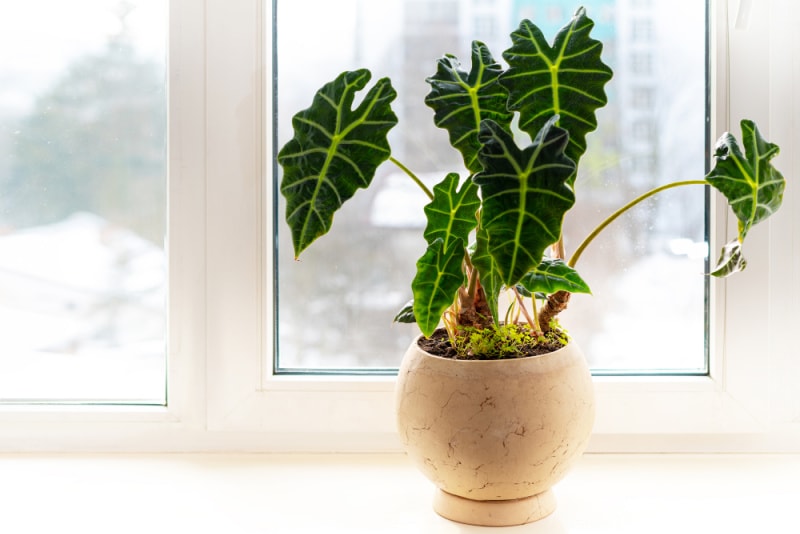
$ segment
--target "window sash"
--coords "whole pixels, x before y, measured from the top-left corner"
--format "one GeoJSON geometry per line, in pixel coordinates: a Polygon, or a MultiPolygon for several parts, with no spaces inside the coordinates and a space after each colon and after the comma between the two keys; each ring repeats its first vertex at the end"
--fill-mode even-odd
{"type": "MultiPolygon", "coordinates": [[[[741,435],[762,434],[765,416],[771,417],[761,401],[767,392],[768,380],[751,380],[762,375],[767,367],[743,349],[743,329],[735,327],[746,317],[741,301],[753,302],[763,298],[757,288],[761,273],[768,274],[775,261],[758,261],[759,266],[729,281],[713,281],[711,289],[712,302],[710,346],[713,353],[710,377],[596,377],[599,410],[593,445],[597,450],[660,447],[665,435],[675,436],[676,445],[705,440],[718,448],[732,434],[741,435]],[[707,440],[708,435],[727,437],[707,440]]],[[[356,448],[376,449],[394,446],[393,381],[384,377],[291,377],[273,376],[270,369],[262,368],[262,381],[257,385],[251,377],[231,385],[231,392],[249,386],[252,392],[247,401],[240,403],[239,417],[230,418],[231,411],[223,408],[221,419],[212,418],[214,428],[247,428],[253,419],[259,419],[276,432],[284,435],[301,434],[311,420],[319,420],[320,428],[338,432],[340,440],[349,441],[345,436],[350,436],[356,448]]],[[[712,41],[716,51],[711,73],[714,105],[713,138],[729,128],[739,136],[737,112],[754,119],[766,129],[782,117],[753,107],[754,85],[750,78],[754,68],[764,71],[764,78],[777,86],[786,83],[762,59],[779,53],[770,42],[759,37],[769,33],[769,26],[781,23],[776,13],[777,1],[753,15],[747,29],[736,29],[732,27],[738,13],[729,12],[726,2],[713,2],[712,7],[712,41]]],[[[712,239],[712,250],[717,250],[734,229],[723,200],[715,197],[712,212],[715,230],[712,239]]],[[[749,238],[759,241],[749,247],[751,257],[765,259],[770,254],[780,256],[782,251],[770,249],[765,226],[749,238]]],[[[273,324],[270,307],[261,302],[267,326],[273,324]]],[[[271,349],[274,341],[268,328],[262,350],[271,349]]],[[[271,217],[267,222],[267,235],[273,235],[275,221],[271,217]]],[[[258,372],[261,359],[249,363],[250,372],[258,372]]],[[[766,357],[780,359],[777,348],[766,357]]],[[[266,198],[264,206],[271,206],[271,198],[266,198]]]]}
{"type": "MultiPolygon", "coordinates": [[[[272,147],[270,82],[272,55],[261,52],[270,40],[271,3],[264,0],[170,0],[170,208],[169,407],[8,406],[0,408],[0,450],[97,450],[130,451],[175,450],[384,451],[401,450],[394,428],[393,377],[273,376],[268,356],[272,350],[272,256],[268,238],[274,234],[274,218],[268,215],[274,189],[263,180],[270,177],[267,147],[272,147]]],[[[748,235],[748,254],[753,260],[746,271],[729,280],[711,283],[711,372],[709,377],[596,377],[598,416],[590,451],[800,451],[800,405],[792,378],[800,375],[800,361],[793,357],[793,330],[800,313],[800,215],[795,207],[797,193],[789,187],[780,213],[748,235]]],[[[738,121],[742,116],[756,120],[768,138],[785,148],[776,164],[790,180],[800,167],[788,149],[797,145],[800,107],[793,97],[800,88],[800,56],[791,23],[800,13],[794,0],[771,0],[753,5],[748,17],[740,17],[734,2],[712,1],[712,40],[716,50],[711,72],[713,92],[712,138],[729,128],[738,135],[738,121]]],[[[736,231],[721,198],[712,202],[712,251],[736,231]]]]}

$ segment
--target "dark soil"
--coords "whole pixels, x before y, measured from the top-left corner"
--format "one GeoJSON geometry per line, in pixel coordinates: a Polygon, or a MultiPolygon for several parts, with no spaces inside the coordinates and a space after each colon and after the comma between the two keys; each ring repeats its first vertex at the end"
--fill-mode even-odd
{"type": "MultiPolygon", "coordinates": [[[[451,344],[445,328],[438,328],[430,338],[421,337],[417,345],[425,351],[436,356],[454,359],[499,359],[487,357],[488,358],[467,357],[459,356],[456,350],[451,344]]],[[[515,358],[524,358],[549,353],[564,347],[558,343],[538,343],[536,344],[528,344],[520,346],[518,354],[515,358]]]]}

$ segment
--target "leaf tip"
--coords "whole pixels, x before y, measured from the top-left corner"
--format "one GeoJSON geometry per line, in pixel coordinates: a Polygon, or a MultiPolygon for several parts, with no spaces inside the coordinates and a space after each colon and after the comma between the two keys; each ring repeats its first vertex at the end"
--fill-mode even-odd
{"type": "Polygon", "coordinates": [[[716,266],[708,275],[720,278],[724,278],[733,274],[744,270],[748,264],[742,253],[742,242],[737,238],[726,244],[722,250],[716,266]]]}

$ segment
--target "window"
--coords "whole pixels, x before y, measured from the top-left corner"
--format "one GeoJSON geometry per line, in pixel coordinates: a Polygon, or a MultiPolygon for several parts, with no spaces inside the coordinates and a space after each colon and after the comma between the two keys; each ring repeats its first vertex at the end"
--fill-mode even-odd
{"type": "Polygon", "coordinates": [[[473,26],[475,29],[474,33],[483,35],[489,38],[494,38],[496,33],[495,28],[495,21],[494,17],[485,15],[475,15],[473,26]]]}
{"type": "Polygon", "coordinates": [[[634,75],[645,77],[651,75],[653,71],[653,58],[650,52],[637,51],[631,54],[631,70],[634,75]]]}
{"type": "Polygon", "coordinates": [[[653,155],[647,154],[637,154],[632,157],[632,173],[636,175],[652,176],[653,173],[657,167],[657,163],[653,155]]]}
{"type": "MultiPolygon", "coordinates": [[[[266,238],[278,230],[267,211],[271,168],[263,149],[278,144],[272,135],[271,62],[271,2],[170,0],[169,7],[169,198],[168,401],[166,406],[0,406],[0,449],[5,450],[148,450],[397,451],[393,414],[393,376],[276,376],[268,363],[272,345],[272,260],[266,238]]],[[[800,406],[795,383],[800,370],[793,337],[800,310],[800,246],[796,188],[788,187],[783,211],[765,227],[756,227],[748,237],[748,253],[753,259],[746,272],[729,281],[710,284],[710,376],[597,376],[598,416],[590,451],[796,451],[800,427],[800,406]]],[[[784,149],[777,163],[789,180],[800,173],[790,147],[799,145],[800,112],[793,96],[800,90],[800,54],[792,25],[800,13],[797,2],[774,0],[757,3],[736,28],[737,10],[723,2],[711,6],[711,137],[729,129],[736,132],[739,118],[754,118],[767,136],[784,149]]],[[[726,241],[731,231],[720,205],[712,201],[711,249],[726,241]]],[[[695,243],[683,241],[671,244],[679,254],[691,254],[695,243]]]]}
{"type": "Polygon", "coordinates": [[[0,185],[0,319],[5,326],[0,342],[0,402],[53,401],[165,403],[166,256],[164,246],[166,227],[166,9],[163,3],[148,1],[85,0],[69,2],[34,0],[13,7],[13,16],[2,17],[0,69],[5,74],[0,103],[0,145],[3,153],[0,185]]]}
{"type": "Polygon", "coordinates": [[[654,132],[655,128],[652,119],[635,119],[631,125],[631,142],[635,144],[636,142],[649,144],[654,141],[654,132]]]}
{"type": "MultiPolygon", "coordinates": [[[[396,368],[417,327],[392,323],[395,314],[410,299],[416,259],[424,252],[425,197],[400,169],[387,162],[381,166],[369,190],[359,192],[336,214],[333,230],[317,241],[295,262],[280,204],[277,223],[278,327],[277,372],[387,371],[396,368]]],[[[473,3],[454,3],[450,10],[429,18],[418,2],[338,3],[314,24],[305,13],[330,9],[331,3],[320,0],[278,2],[277,67],[277,142],[282,145],[292,137],[290,116],[309,105],[316,90],[343,70],[367,66],[375,79],[389,75],[399,95],[394,107],[400,119],[390,139],[394,156],[433,186],[451,171],[466,176],[459,154],[449,146],[446,132],[432,125],[432,111],[422,103],[429,89],[424,80],[436,71],[436,60],[444,53],[454,53],[469,70],[471,39],[487,43],[498,61],[529,2],[497,3],[494,21],[505,26],[458,25],[473,3]],[[323,45],[338,39],[344,26],[349,37],[334,48],[323,45]],[[452,30],[442,33],[440,23],[452,30]]],[[[616,4],[607,0],[587,8],[596,25],[591,35],[604,41],[604,59],[616,72],[608,87],[609,105],[598,113],[599,130],[588,136],[589,149],[579,171],[576,208],[566,215],[565,232],[566,245],[574,248],[602,218],[635,196],[679,176],[705,176],[706,56],[705,9],[701,2],[685,2],[682,8],[684,46],[675,45],[674,17],[655,18],[664,37],[645,52],[620,28],[642,23],[643,14],[619,9],[612,20],[597,20],[602,9],[616,4]],[[620,126],[643,120],[659,126],[634,139],[620,126]],[[654,60],[665,66],[662,81],[643,85],[642,76],[650,79],[654,60]],[[677,159],[665,150],[680,152],[677,159]]],[[[673,243],[693,242],[697,251],[706,243],[704,190],[668,191],[615,225],[593,245],[579,269],[592,288],[594,296],[575,295],[561,323],[579,339],[597,373],[634,372],[703,373],[707,370],[705,334],[706,296],[705,255],[677,253],[673,243]],[[676,359],[665,342],[644,357],[623,338],[667,339],[673,331],[685,332],[685,348],[676,359]],[[677,312],[662,316],[668,302],[677,312]]],[[[534,20],[551,40],[572,14],[571,2],[548,2],[543,20],[534,20]]]]}
{"type": "Polygon", "coordinates": [[[564,7],[564,6],[553,3],[547,7],[547,19],[550,24],[563,24],[567,10],[564,7]]]}
{"type": "Polygon", "coordinates": [[[635,86],[631,88],[631,108],[639,110],[652,110],[654,103],[654,90],[652,87],[642,86],[635,86]]]}
{"type": "Polygon", "coordinates": [[[635,42],[648,43],[652,42],[654,38],[653,31],[653,21],[650,19],[637,18],[632,21],[632,40],[635,42]]]}
{"type": "MultiPolygon", "coordinates": [[[[714,284],[709,289],[711,306],[711,335],[707,342],[711,346],[710,377],[598,377],[596,381],[601,408],[592,450],[674,450],[683,446],[688,450],[730,450],[743,445],[742,435],[765,436],[759,422],[769,410],[760,401],[769,381],[760,366],[743,351],[735,324],[740,313],[730,305],[754,295],[745,288],[754,282],[740,279],[742,285],[714,284]],[[754,407],[755,413],[741,410],[740,400],[754,407]],[[723,328],[724,323],[735,329],[723,328]]],[[[310,378],[274,375],[267,369],[259,394],[253,395],[239,414],[257,414],[289,433],[302,431],[301,414],[309,413],[282,402],[279,414],[254,399],[277,401],[295,387],[303,391],[302,404],[312,405],[326,398],[324,428],[332,428],[334,420],[342,424],[337,440],[356,447],[391,448],[387,434],[392,435],[391,396],[391,377],[368,377],[310,378]],[[377,431],[366,436],[364,428],[373,428],[377,431]]],[[[759,12],[760,28],[734,35],[729,29],[727,11],[717,6],[712,12],[711,22],[712,64],[712,136],[734,125],[728,114],[777,119],[765,109],[748,110],[754,88],[748,80],[745,56],[756,62],[768,45],[758,37],[772,23],[766,11],[759,12]],[[731,108],[728,98],[740,98],[746,94],[751,95],[731,108]],[[728,62],[728,38],[734,43],[729,51],[737,60],[728,62]]],[[[712,247],[724,241],[726,232],[719,205],[714,204],[713,211],[716,223],[711,235],[712,247]]],[[[681,240],[671,244],[670,250],[697,258],[698,248],[695,242],[681,240]]],[[[794,368],[779,352],[768,356],[782,368],[794,368]]],[[[772,82],[783,87],[787,80],[773,75],[772,82]]],[[[754,437],[753,447],[767,447],[766,442],[754,437]]],[[[754,253],[778,253],[776,249],[768,247],[754,253]]],[[[781,410],[781,421],[788,423],[787,413],[781,410]]],[[[785,305],[789,302],[781,295],[779,299],[785,305]]]]}

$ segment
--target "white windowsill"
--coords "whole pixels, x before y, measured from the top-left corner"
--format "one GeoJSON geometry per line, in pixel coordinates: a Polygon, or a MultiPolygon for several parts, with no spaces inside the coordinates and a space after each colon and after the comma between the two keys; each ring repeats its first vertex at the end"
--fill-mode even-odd
{"type": "Polygon", "coordinates": [[[285,533],[460,533],[482,532],[527,533],[620,533],[800,532],[800,517],[795,510],[800,498],[800,455],[586,455],[575,470],[554,489],[560,506],[552,516],[532,525],[499,529],[462,526],[440,518],[431,509],[432,486],[400,455],[141,454],[107,455],[0,454],[1,531],[19,534],[52,532],[67,533],[212,533],[216,534],[285,533]]]}

